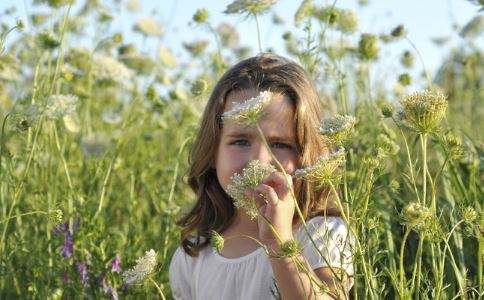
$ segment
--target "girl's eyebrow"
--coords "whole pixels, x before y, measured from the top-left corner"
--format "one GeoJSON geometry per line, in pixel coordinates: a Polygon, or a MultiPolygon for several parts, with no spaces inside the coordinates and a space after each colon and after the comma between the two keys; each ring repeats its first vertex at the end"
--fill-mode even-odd
{"type": "MultiPolygon", "coordinates": [[[[265,137],[268,141],[283,141],[292,143],[295,142],[295,139],[291,137],[287,137],[278,135],[274,135],[272,136],[270,135],[265,137]]],[[[230,138],[249,138],[254,136],[254,134],[246,132],[234,132],[227,134],[227,137],[230,138]]]]}

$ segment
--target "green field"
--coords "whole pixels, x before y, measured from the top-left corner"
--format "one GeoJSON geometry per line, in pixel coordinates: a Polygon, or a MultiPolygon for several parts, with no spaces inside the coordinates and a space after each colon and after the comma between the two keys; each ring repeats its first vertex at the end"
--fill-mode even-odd
{"type": "MultiPolygon", "coordinates": [[[[143,18],[132,24],[132,35],[142,36],[143,44],[128,43],[120,32],[103,35],[119,10],[128,9],[114,0],[112,6],[105,6],[99,1],[38,0],[48,9],[30,11],[28,29],[23,22],[1,22],[0,65],[0,299],[48,299],[111,298],[115,292],[120,298],[171,298],[168,271],[171,256],[178,245],[180,229],[174,222],[194,204],[195,196],[186,183],[188,156],[206,102],[217,79],[234,63],[260,52],[238,42],[237,28],[213,23],[208,11],[198,10],[192,21],[205,35],[184,44],[186,60],[177,57],[170,45],[163,43],[161,26],[153,19],[143,18]],[[135,284],[123,285],[123,273],[151,248],[156,252],[156,266],[145,279],[135,284]],[[89,34],[82,29],[86,21],[95,23],[100,32],[89,34]],[[150,51],[144,51],[145,45],[154,46],[150,51]]],[[[351,292],[352,299],[477,299],[483,297],[484,219],[482,212],[483,196],[483,170],[484,66],[483,51],[475,40],[483,33],[482,1],[475,1],[476,15],[460,33],[464,40],[456,49],[446,45],[448,54],[435,73],[425,69],[425,59],[407,34],[405,25],[396,24],[385,33],[366,33],[358,30],[358,13],[337,6],[304,1],[290,22],[293,29],[280,37],[290,58],[300,63],[314,80],[327,116],[350,115],[357,119],[349,137],[342,142],[346,150],[345,171],[337,187],[338,196],[358,241],[354,252],[355,284],[351,292]],[[398,67],[380,82],[370,77],[372,70],[382,68],[380,61],[384,49],[398,42],[407,46],[398,59],[398,67]]],[[[246,7],[230,15],[248,15],[240,26],[268,17],[268,12],[246,7]]],[[[258,31],[252,33],[260,45],[266,45],[258,31]]],[[[5,16],[19,14],[14,10],[4,12],[5,16]]],[[[280,26],[276,17],[271,26],[280,26]]]]}

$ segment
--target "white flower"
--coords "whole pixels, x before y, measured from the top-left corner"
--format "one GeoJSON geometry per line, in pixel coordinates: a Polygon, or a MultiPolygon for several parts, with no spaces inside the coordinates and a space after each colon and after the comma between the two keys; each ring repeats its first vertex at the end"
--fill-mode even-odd
{"type": "Polygon", "coordinates": [[[316,182],[320,185],[328,184],[332,184],[336,185],[340,179],[342,175],[343,168],[346,161],[345,156],[345,149],[341,147],[338,151],[329,154],[325,154],[318,157],[315,164],[307,167],[303,169],[297,169],[294,174],[295,177],[304,179],[311,182],[316,182]]]}
{"type": "Polygon", "coordinates": [[[124,283],[128,285],[139,282],[141,281],[153,271],[156,265],[156,252],[152,249],[146,252],[144,256],[137,259],[136,264],[133,268],[128,270],[124,271],[122,275],[124,283]]]}
{"type": "Polygon", "coordinates": [[[337,115],[330,118],[322,119],[320,127],[320,133],[329,139],[336,142],[340,142],[344,141],[352,129],[354,128],[356,121],[355,117],[351,116],[344,115],[337,115]]]}
{"type": "Polygon", "coordinates": [[[134,26],[134,30],[139,32],[144,35],[149,36],[160,36],[162,35],[164,31],[161,25],[152,18],[150,17],[145,17],[140,19],[139,19],[134,26]]]}
{"type": "Polygon", "coordinates": [[[73,114],[77,107],[78,101],[78,97],[74,95],[69,94],[65,95],[61,94],[56,94],[50,96],[47,102],[45,112],[47,117],[51,119],[57,119],[69,114],[73,114]]]}
{"type": "Polygon", "coordinates": [[[245,193],[246,189],[255,187],[261,183],[263,179],[276,170],[274,166],[270,165],[266,166],[261,165],[258,160],[253,160],[242,170],[242,174],[236,173],[231,177],[232,183],[227,186],[226,193],[234,199],[234,205],[238,208],[243,208],[252,219],[256,218],[258,213],[255,201],[246,197],[245,193]]]}
{"type": "Polygon", "coordinates": [[[251,124],[256,123],[262,114],[263,109],[268,105],[272,98],[272,93],[268,91],[262,91],[258,96],[245,101],[241,103],[235,103],[232,109],[222,114],[221,117],[223,122],[228,121],[233,121],[239,123],[247,123],[251,124]]]}
{"type": "Polygon", "coordinates": [[[269,9],[277,0],[236,0],[229,4],[226,9],[224,13],[231,14],[242,14],[240,13],[256,14],[261,13],[269,9]]]}
{"type": "Polygon", "coordinates": [[[120,84],[124,83],[130,80],[133,75],[133,71],[128,68],[122,63],[116,59],[108,56],[99,55],[93,58],[92,74],[95,78],[100,81],[109,81],[114,82],[120,84]]]}

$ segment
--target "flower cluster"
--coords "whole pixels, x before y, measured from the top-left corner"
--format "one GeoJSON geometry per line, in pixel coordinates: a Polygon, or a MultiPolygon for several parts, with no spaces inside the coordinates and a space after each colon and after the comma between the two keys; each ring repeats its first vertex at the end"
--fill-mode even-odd
{"type": "Polygon", "coordinates": [[[46,116],[51,119],[57,119],[70,114],[74,113],[77,107],[78,101],[78,97],[70,94],[66,95],[60,94],[50,95],[46,105],[45,112],[46,116]]]}
{"type": "Polygon", "coordinates": [[[124,83],[130,80],[133,75],[133,71],[126,67],[124,64],[112,57],[100,55],[93,58],[92,73],[94,77],[99,81],[106,82],[112,82],[120,84],[124,83]]]}
{"type": "Polygon", "coordinates": [[[270,255],[270,257],[275,258],[281,259],[282,258],[289,258],[295,256],[301,252],[301,247],[297,240],[292,239],[285,242],[280,245],[280,249],[276,252],[270,255]]]}
{"type": "Polygon", "coordinates": [[[330,118],[323,119],[320,126],[319,130],[321,134],[331,141],[339,144],[343,142],[348,136],[350,134],[356,123],[356,118],[352,116],[342,115],[337,115],[330,118]]]}
{"type": "Polygon", "coordinates": [[[146,252],[144,256],[137,259],[136,264],[132,269],[127,270],[122,273],[123,281],[126,285],[131,285],[129,284],[137,283],[145,279],[145,277],[152,273],[156,265],[156,252],[152,249],[146,252]]]}
{"type": "Polygon", "coordinates": [[[253,219],[257,218],[258,212],[254,199],[246,198],[245,192],[249,188],[253,188],[260,184],[265,177],[276,171],[275,167],[271,165],[265,166],[261,165],[258,159],[250,162],[242,171],[242,174],[236,173],[231,177],[232,183],[227,186],[226,191],[228,195],[234,199],[234,204],[237,208],[241,208],[245,209],[248,215],[253,219]]]}
{"type": "Polygon", "coordinates": [[[146,36],[159,36],[163,35],[164,31],[161,25],[152,18],[150,17],[146,17],[139,19],[134,26],[134,31],[137,31],[146,36]]]}
{"type": "Polygon", "coordinates": [[[277,0],[236,0],[229,4],[224,12],[227,14],[245,14],[243,13],[252,14],[259,14],[268,10],[277,0]]]}
{"type": "Polygon", "coordinates": [[[329,154],[325,154],[318,157],[315,164],[311,166],[307,167],[303,169],[297,169],[293,175],[297,178],[301,178],[311,182],[316,182],[320,186],[328,184],[332,184],[336,185],[340,180],[342,176],[346,160],[345,155],[345,148],[341,148],[335,152],[329,154]]]}
{"type": "Polygon", "coordinates": [[[256,97],[251,98],[241,103],[235,103],[231,110],[226,112],[221,115],[222,122],[231,121],[238,123],[253,124],[257,123],[257,122],[262,115],[264,109],[270,102],[272,98],[273,94],[268,91],[263,91],[256,97]]]}
{"type": "Polygon", "coordinates": [[[412,202],[405,206],[402,212],[403,217],[406,221],[409,226],[414,227],[419,227],[426,223],[432,215],[431,211],[426,207],[420,204],[415,202],[412,202]]]}
{"type": "Polygon", "coordinates": [[[429,133],[435,129],[445,115],[448,103],[444,94],[435,90],[425,90],[420,92],[416,92],[403,98],[400,102],[402,106],[403,110],[400,114],[401,120],[406,122],[413,129],[420,133],[429,133]]]}
{"type": "Polygon", "coordinates": [[[212,246],[220,253],[222,250],[224,246],[224,238],[217,232],[213,230],[211,232],[210,239],[212,246]]]}

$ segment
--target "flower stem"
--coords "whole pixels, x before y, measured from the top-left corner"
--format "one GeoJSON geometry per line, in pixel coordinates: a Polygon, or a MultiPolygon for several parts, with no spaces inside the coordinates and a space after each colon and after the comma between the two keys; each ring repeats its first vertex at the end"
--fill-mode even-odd
{"type": "Polygon", "coordinates": [[[149,280],[154,284],[157,289],[161,299],[166,300],[165,296],[164,295],[162,290],[158,284],[150,277],[149,280]]]}
{"type": "Polygon", "coordinates": [[[259,22],[257,14],[253,14],[254,17],[256,22],[257,30],[258,44],[259,48],[259,52],[262,53],[262,46],[261,39],[260,35],[261,37],[259,22]]]}
{"type": "Polygon", "coordinates": [[[404,252],[406,241],[410,232],[411,232],[411,228],[412,227],[408,226],[405,232],[403,237],[401,246],[400,251],[400,295],[403,299],[404,295],[404,279],[405,281],[404,275],[405,277],[404,270],[404,252]]]}
{"type": "MultiPolygon", "coordinates": [[[[309,239],[315,248],[329,267],[331,272],[334,277],[339,278],[339,276],[333,269],[330,265],[331,265],[316,244],[313,238],[310,233],[298,204],[297,200],[295,196],[292,184],[289,180],[290,177],[286,172],[284,168],[279,161],[272,152],[268,144],[264,134],[259,124],[260,123],[255,123],[258,133],[264,144],[268,150],[274,162],[275,162],[279,169],[284,175],[285,180],[288,187],[291,193],[292,198],[295,204],[295,208],[302,223],[302,225],[309,239]]],[[[337,282],[341,285],[340,281],[337,282]]],[[[349,227],[349,222],[348,225],[349,227]]]]}

